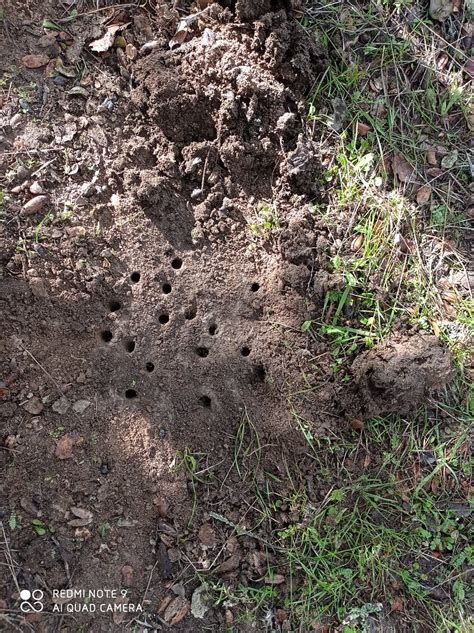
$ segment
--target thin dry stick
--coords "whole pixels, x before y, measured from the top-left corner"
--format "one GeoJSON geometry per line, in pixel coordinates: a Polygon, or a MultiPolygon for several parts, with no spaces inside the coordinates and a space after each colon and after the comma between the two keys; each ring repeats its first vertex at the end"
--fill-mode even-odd
{"type": "Polygon", "coordinates": [[[51,381],[54,385],[58,391],[61,396],[65,395],[61,388],[54,378],[52,376],[43,366],[33,355],[30,351],[25,348],[21,342],[20,346],[31,358],[40,368],[51,381]]]}
{"type": "Polygon", "coordinates": [[[14,561],[12,557],[4,526],[2,521],[0,523],[1,529],[5,545],[5,556],[6,560],[17,590],[20,594],[20,589],[15,572],[15,566],[14,561]]]}

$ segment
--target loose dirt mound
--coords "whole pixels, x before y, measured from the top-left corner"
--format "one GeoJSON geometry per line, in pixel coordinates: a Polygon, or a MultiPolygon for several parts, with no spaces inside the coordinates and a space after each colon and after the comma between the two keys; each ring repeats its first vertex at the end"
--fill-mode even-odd
{"type": "MultiPolygon", "coordinates": [[[[24,160],[4,174],[15,196],[0,238],[2,263],[7,264],[2,283],[2,303],[9,320],[4,325],[1,414],[9,450],[0,453],[6,472],[1,511],[26,529],[38,520],[52,538],[38,539],[38,529],[12,530],[19,587],[38,587],[38,575],[47,570],[49,587],[118,587],[131,581],[123,566],[133,567],[132,602],[140,602],[145,594],[153,614],[165,591],[164,582],[178,573],[175,525],[183,536],[194,504],[182,470],[176,469],[176,449],[207,452],[227,470],[232,460],[232,439],[244,414],[257,426],[262,443],[279,446],[266,456],[278,471],[281,444],[297,449],[294,412],[317,434],[342,421],[341,386],[329,378],[330,357],[323,341],[310,349],[300,324],[308,317],[306,299],[314,271],[326,264],[325,230],[310,204],[317,194],[318,144],[306,135],[304,96],[324,68],[324,55],[286,11],[293,2],[240,2],[232,9],[214,5],[194,24],[194,37],[172,51],[167,44],[178,23],[177,14],[155,33],[155,49],[135,62],[108,53],[99,73],[89,73],[87,105],[65,91],[65,80],[31,74],[41,87],[28,106],[39,122],[22,114],[20,123],[10,124],[16,110],[8,103],[4,115],[7,156],[19,151],[24,160]],[[50,200],[41,215],[26,215],[23,206],[38,189],[50,200]],[[157,514],[162,516],[159,532],[168,536],[157,546],[157,514]],[[44,219],[47,208],[57,211],[54,218],[44,219]]],[[[64,55],[65,66],[77,63],[86,38],[80,25],[67,25],[80,48],[43,41],[50,55],[64,55]]],[[[145,16],[121,15],[140,44],[149,39],[145,16]]],[[[9,23],[20,44],[14,59],[34,52],[39,44],[26,38],[21,24],[9,23]]],[[[121,624],[97,613],[92,631],[116,631],[121,624]]],[[[357,370],[364,399],[373,396],[367,376],[368,356],[357,370]]],[[[1,596],[13,606],[18,598],[13,580],[7,579],[1,596]]],[[[223,631],[222,613],[209,615],[205,626],[223,631]]],[[[237,520],[244,502],[237,493],[228,503],[237,520]]],[[[196,540],[189,531],[186,555],[196,555],[196,540]]],[[[390,401],[397,407],[396,386],[389,376],[390,401]]],[[[201,623],[193,621],[180,630],[200,631],[201,623]]],[[[101,35],[104,29],[92,25],[91,38],[101,35]]],[[[209,503],[224,504],[220,491],[209,503]]],[[[38,26],[46,14],[34,19],[38,26]]]]}

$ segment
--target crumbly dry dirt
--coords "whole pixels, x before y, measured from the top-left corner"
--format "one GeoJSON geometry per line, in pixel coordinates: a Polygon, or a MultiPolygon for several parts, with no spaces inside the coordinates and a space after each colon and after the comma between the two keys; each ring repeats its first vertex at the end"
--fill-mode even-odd
{"type": "Polygon", "coordinates": [[[257,427],[269,466],[281,471],[281,450],[297,455],[302,441],[294,426],[294,409],[320,435],[354,415],[418,404],[428,389],[441,386],[449,375],[449,362],[436,340],[416,336],[359,358],[351,385],[335,382],[325,341],[310,344],[300,325],[322,311],[313,273],[327,266],[326,229],[310,203],[317,199],[318,143],[306,135],[304,96],[325,67],[325,53],[304,33],[287,2],[239,2],[232,9],[213,4],[191,26],[186,42],[170,50],[168,43],[175,33],[179,15],[161,4],[155,13],[135,8],[88,13],[64,24],[65,32],[43,30],[42,19],[60,20],[67,13],[53,5],[8,4],[3,27],[2,73],[6,81],[1,112],[2,183],[8,197],[3,201],[0,234],[2,330],[1,349],[1,464],[3,475],[0,508],[14,565],[12,574],[3,566],[0,595],[7,631],[12,625],[42,631],[122,631],[135,614],[52,614],[51,590],[65,588],[127,588],[129,603],[142,605],[148,619],[158,630],[170,622],[176,631],[227,630],[224,609],[209,610],[201,621],[188,614],[189,602],[196,584],[189,572],[216,564],[225,579],[254,574],[257,560],[242,553],[256,549],[255,541],[225,537],[225,526],[207,523],[211,508],[235,523],[247,511],[238,484],[230,496],[221,490],[193,515],[193,494],[176,452],[206,453],[224,474],[232,463],[233,438],[244,413],[257,427]],[[120,34],[131,47],[92,54],[88,43],[102,36],[109,24],[126,24],[120,34]],[[18,589],[43,589],[48,613],[21,615],[18,589]],[[66,72],[58,72],[58,63],[29,70],[21,60],[27,54],[61,60],[66,72]],[[37,194],[48,198],[37,214],[23,206],[37,194]],[[256,227],[261,210],[271,216],[272,230],[256,227]],[[74,85],[87,92],[69,94],[74,85]],[[400,383],[398,373],[411,372],[400,383]]]}

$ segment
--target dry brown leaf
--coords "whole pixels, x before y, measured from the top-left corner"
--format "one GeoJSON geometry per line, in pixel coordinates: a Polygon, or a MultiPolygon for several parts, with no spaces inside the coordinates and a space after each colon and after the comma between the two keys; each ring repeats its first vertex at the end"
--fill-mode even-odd
{"type": "Polygon", "coordinates": [[[391,611],[402,612],[404,611],[404,603],[402,599],[398,596],[393,600],[393,601],[391,605],[391,611]]]}
{"type": "Polygon", "coordinates": [[[42,67],[47,65],[50,60],[47,56],[43,55],[26,55],[21,58],[22,65],[30,69],[34,69],[42,67]]]}
{"type": "Polygon", "coordinates": [[[125,51],[127,58],[133,61],[134,60],[138,57],[138,51],[136,47],[132,44],[130,43],[126,45],[125,50],[125,51]]]}
{"type": "Polygon", "coordinates": [[[172,49],[182,44],[186,40],[188,33],[187,23],[182,21],[178,26],[178,29],[173,37],[169,42],[169,48],[172,49]],[[183,23],[184,22],[184,26],[183,23]]]}
{"type": "Polygon", "coordinates": [[[458,296],[456,292],[454,291],[445,291],[442,296],[443,300],[444,300],[451,304],[455,304],[458,300],[458,296]]]}
{"type": "Polygon", "coordinates": [[[126,24],[113,24],[108,27],[106,32],[104,36],[98,39],[91,42],[88,46],[95,52],[104,52],[110,49],[113,45],[116,33],[127,26],[126,24]]]}
{"type": "Polygon", "coordinates": [[[441,330],[437,322],[433,320],[430,320],[430,324],[435,335],[435,336],[440,337],[441,333],[441,330]]]}
{"type": "Polygon", "coordinates": [[[351,248],[350,246],[352,252],[357,252],[361,248],[364,243],[364,235],[362,234],[358,234],[352,241],[351,246],[351,248]]]}
{"type": "Polygon", "coordinates": [[[169,604],[164,613],[163,618],[167,623],[171,626],[175,625],[182,621],[187,614],[190,608],[190,604],[184,597],[178,596],[169,604]]]}
{"type": "Polygon", "coordinates": [[[63,460],[68,459],[72,457],[72,448],[74,443],[72,438],[67,434],[65,434],[58,440],[55,451],[55,455],[58,459],[63,460]]]}
{"type": "Polygon", "coordinates": [[[357,132],[359,136],[363,137],[367,136],[368,132],[372,129],[371,128],[370,126],[362,122],[358,121],[357,126],[357,132]]]}
{"type": "MultiPolygon", "coordinates": [[[[71,507],[70,510],[73,515],[77,517],[79,521],[88,521],[85,523],[81,523],[80,525],[77,523],[74,524],[75,526],[86,525],[92,521],[93,514],[89,510],[78,507],[71,507]]],[[[72,520],[69,525],[73,524],[72,520]]]]}
{"type": "Polygon", "coordinates": [[[437,157],[435,149],[431,149],[427,151],[426,156],[428,164],[432,166],[437,166],[438,162],[437,161],[437,157]]]}
{"type": "Polygon", "coordinates": [[[432,189],[430,185],[424,185],[418,189],[416,196],[417,203],[420,205],[423,205],[429,202],[432,193],[432,189]]]}
{"type": "Polygon", "coordinates": [[[281,574],[275,574],[271,577],[266,576],[265,579],[265,584],[270,585],[279,585],[284,583],[285,581],[285,577],[281,574]]]}
{"type": "Polygon", "coordinates": [[[414,170],[405,158],[400,154],[395,154],[392,161],[392,167],[394,174],[398,177],[399,181],[404,183],[409,182],[412,180],[414,174],[414,170]]]}

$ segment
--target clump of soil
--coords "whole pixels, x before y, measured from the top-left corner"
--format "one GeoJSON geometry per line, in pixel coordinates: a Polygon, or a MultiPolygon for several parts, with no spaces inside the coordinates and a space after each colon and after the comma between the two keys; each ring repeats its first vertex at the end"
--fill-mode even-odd
{"type": "Polygon", "coordinates": [[[391,412],[406,414],[423,404],[432,392],[445,386],[452,376],[452,364],[449,352],[435,335],[417,334],[411,336],[391,336],[382,344],[360,355],[353,364],[352,368],[365,418],[391,412]]]}
{"type": "MultiPolygon", "coordinates": [[[[229,232],[240,233],[246,228],[242,221],[254,222],[258,203],[264,201],[273,208],[284,225],[289,211],[299,207],[303,216],[308,197],[315,194],[315,176],[319,167],[314,143],[305,137],[303,120],[305,115],[303,97],[324,67],[324,57],[313,39],[307,37],[302,28],[283,11],[267,14],[252,25],[235,22],[230,12],[214,5],[203,35],[195,38],[178,50],[154,52],[135,66],[136,87],[131,97],[153,129],[155,145],[152,151],[157,158],[149,168],[137,171],[135,163],[125,171],[124,192],[141,203],[144,212],[166,232],[169,240],[187,248],[220,238],[230,242],[229,232]]],[[[307,234],[307,246],[313,245],[314,231],[307,234]]],[[[244,3],[237,3],[237,16],[244,11],[244,3]]],[[[252,5],[253,17],[262,12],[252,5]]]]}

